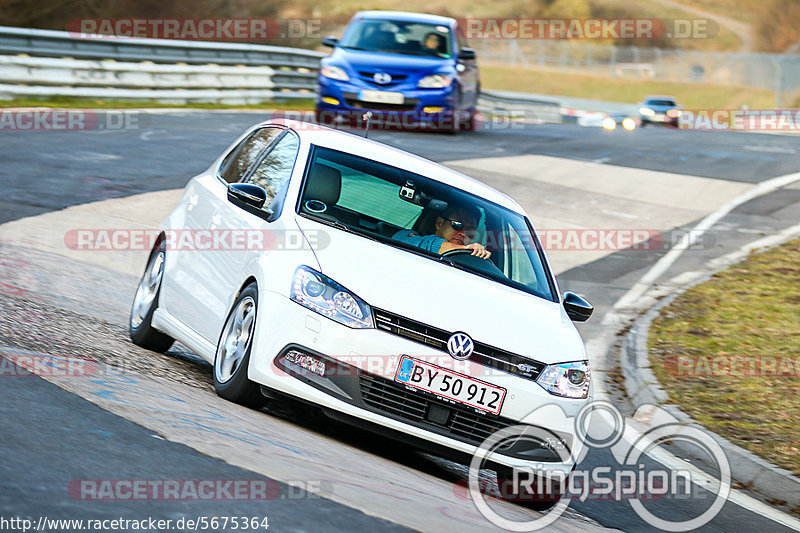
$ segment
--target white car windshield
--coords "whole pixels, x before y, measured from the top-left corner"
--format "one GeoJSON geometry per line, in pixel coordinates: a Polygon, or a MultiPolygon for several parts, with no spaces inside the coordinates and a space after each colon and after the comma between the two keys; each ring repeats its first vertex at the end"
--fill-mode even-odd
{"type": "Polygon", "coordinates": [[[555,302],[553,281],[539,244],[526,217],[513,211],[477,196],[429,178],[369,159],[322,147],[314,147],[311,162],[307,169],[297,213],[317,220],[447,264],[452,266],[555,302]],[[453,229],[447,239],[452,243],[463,245],[479,243],[492,253],[490,259],[481,259],[461,250],[439,254],[440,244],[444,242],[439,229],[443,223],[453,229]]]}

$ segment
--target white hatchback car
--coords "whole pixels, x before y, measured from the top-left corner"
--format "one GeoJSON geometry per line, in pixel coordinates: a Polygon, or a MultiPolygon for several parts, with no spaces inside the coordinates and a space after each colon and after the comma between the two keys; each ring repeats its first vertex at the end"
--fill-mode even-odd
{"type": "Polygon", "coordinates": [[[477,181],[425,159],[352,134],[298,122],[280,121],[260,124],[247,131],[208,170],[190,180],[179,203],[164,222],[134,299],[130,321],[130,338],[140,346],[165,352],[176,338],[214,365],[214,385],[220,397],[257,407],[268,397],[287,395],[321,407],[326,415],[395,437],[420,448],[461,460],[468,458],[485,439],[499,429],[523,423],[546,429],[554,438],[513,442],[491,461],[498,469],[536,464],[538,469],[569,469],[558,450],[573,445],[573,425],[557,418],[529,420],[527,416],[539,407],[555,404],[573,418],[591,399],[592,388],[585,346],[572,322],[588,319],[593,307],[573,292],[560,297],[556,281],[524,209],[509,197],[477,181]],[[443,224],[460,235],[452,246],[439,246],[446,241],[437,235],[443,224]],[[492,256],[474,255],[467,241],[480,243],[492,256]]]}

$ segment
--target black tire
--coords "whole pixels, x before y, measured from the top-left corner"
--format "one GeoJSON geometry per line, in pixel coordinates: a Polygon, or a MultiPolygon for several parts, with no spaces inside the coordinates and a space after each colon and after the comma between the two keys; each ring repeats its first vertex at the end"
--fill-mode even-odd
{"type": "Polygon", "coordinates": [[[166,352],[174,342],[173,338],[153,328],[151,324],[153,313],[157,309],[160,293],[165,255],[165,250],[163,243],[159,243],[151,253],[146,267],[138,286],[131,308],[129,320],[129,335],[133,343],[143,348],[159,352],[166,352]]]}
{"type": "Polygon", "coordinates": [[[258,297],[257,285],[251,282],[237,297],[225,321],[217,346],[214,363],[214,385],[216,393],[221,397],[232,402],[256,409],[262,407],[266,402],[265,396],[261,393],[259,385],[249,380],[247,376],[254,335],[256,330],[256,317],[258,297]],[[244,318],[248,323],[243,330],[242,323],[236,321],[244,318]],[[247,331],[243,342],[241,335],[247,331]],[[230,353],[230,347],[235,348],[234,353],[230,353]]]}
{"type": "Polygon", "coordinates": [[[469,111],[466,119],[461,125],[461,131],[475,131],[476,127],[476,116],[477,112],[474,108],[469,111]]]}

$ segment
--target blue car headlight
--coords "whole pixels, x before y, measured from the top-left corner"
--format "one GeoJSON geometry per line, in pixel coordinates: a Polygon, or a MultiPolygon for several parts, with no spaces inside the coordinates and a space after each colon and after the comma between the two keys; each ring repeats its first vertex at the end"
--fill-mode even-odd
{"type": "Polygon", "coordinates": [[[418,83],[418,88],[445,88],[451,85],[453,80],[453,76],[449,74],[434,74],[423,77],[418,83]]]}
{"type": "Polygon", "coordinates": [[[346,71],[342,68],[337,66],[330,65],[326,65],[321,68],[320,73],[323,76],[334,80],[345,81],[349,81],[349,76],[346,71]]]}
{"type": "Polygon", "coordinates": [[[326,276],[306,266],[301,266],[296,269],[293,279],[290,298],[294,301],[313,311],[349,327],[354,328],[373,328],[374,324],[370,306],[357,296],[326,276]]]}
{"type": "Polygon", "coordinates": [[[568,398],[579,399],[584,399],[588,397],[590,382],[590,369],[587,361],[572,362],[549,365],[544,369],[537,379],[536,382],[548,392],[554,395],[568,398]]]}

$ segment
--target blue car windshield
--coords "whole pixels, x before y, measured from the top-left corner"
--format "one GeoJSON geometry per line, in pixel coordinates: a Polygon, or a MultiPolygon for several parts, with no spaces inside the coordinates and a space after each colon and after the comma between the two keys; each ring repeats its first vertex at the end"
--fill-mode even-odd
{"type": "Polygon", "coordinates": [[[669,107],[675,107],[676,105],[675,100],[655,99],[650,99],[646,101],[646,105],[660,106],[669,107]]]}
{"type": "Polygon", "coordinates": [[[443,58],[453,58],[451,32],[448,26],[424,23],[368,19],[360,19],[350,24],[339,45],[341,48],[368,51],[443,58]]]}

